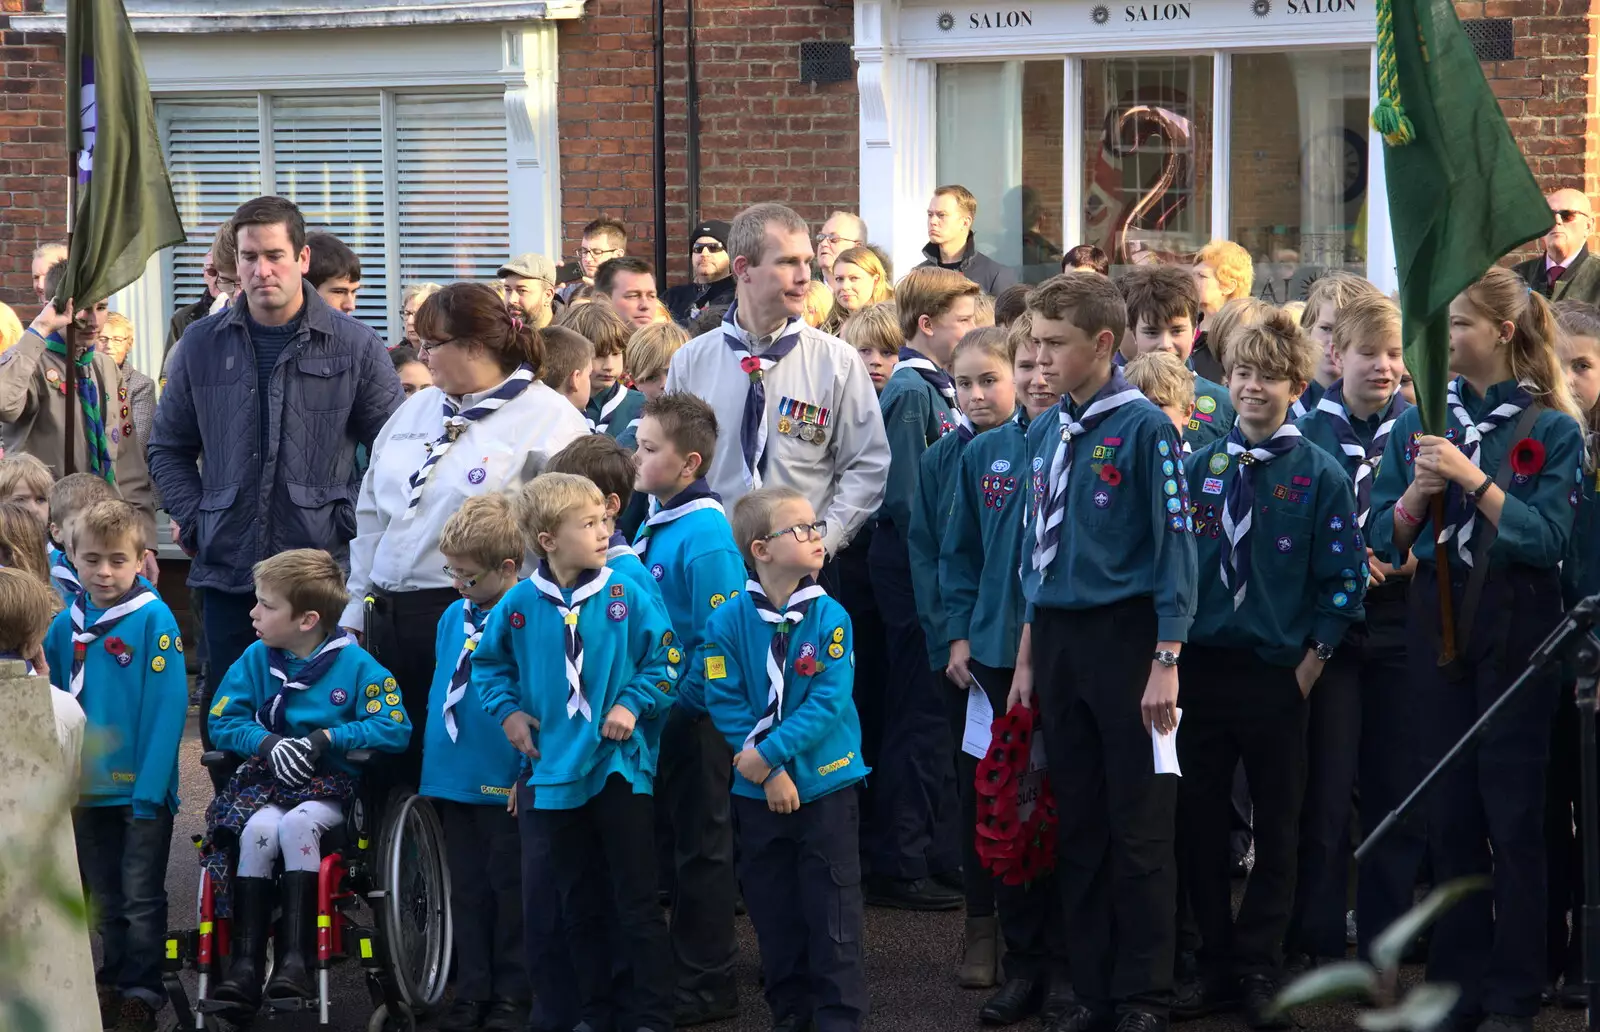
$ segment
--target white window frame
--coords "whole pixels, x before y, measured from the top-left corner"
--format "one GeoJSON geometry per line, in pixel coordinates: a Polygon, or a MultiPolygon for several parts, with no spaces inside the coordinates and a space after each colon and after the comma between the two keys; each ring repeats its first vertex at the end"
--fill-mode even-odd
{"type": "MultiPolygon", "coordinates": [[[[1084,156],[1082,126],[1082,66],[1086,59],[1144,54],[1213,57],[1212,236],[1226,236],[1230,222],[1229,162],[1232,121],[1232,57],[1240,53],[1373,48],[1369,107],[1376,97],[1375,23],[1372,18],[1313,23],[1288,30],[1265,24],[1225,30],[1175,24],[1171,29],[1137,36],[1104,34],[1086,30],[1018,32],[984,39],[979,46],[968,36],[905,39],[907,18],[923,21],[936,14],[992,13],[1018,9],[1018,3],[978,4],[949,8],[915,0],[856,0],[856,48],[861,117],[860,211],[877,243],[889,250],[899,274],[918,264],[926,240],[923,206],[936,183],[937,65],[946,63],[1006,60],[1062,61],[1065,88],[1062,221],[1065,246],[1081,240],[1084,156]]],[[[1368,133],[1367,277],[1386,292],[1398,288],[1380,134],[1368,133]]],[[[1086,27],[1095,3],[1082,0],[1040,0],[1029,11],[1068,15],[1086,27]]]]}
{"type": "MultiPolygon", "coordinates": [[[[558,258],[562,241],[557,112],[557,31],[554,22],[536,21],[512,26],[476,25],[194,35],[141,34],[139,42],[152,95],[158,99],[196,96],[289,93],[496,91],[505,98],[510,254],[537,252],[558,258]]],[[[141,278],[112,297],[110,307],[127,315],[135,330],[134,365],[154,377],[159,371],[167,327],[179,299],[168,290],[170,251],[153,255],[141,278]]],[[[393,245],[398,205],[387,204],[385,233],[391,325],[398,325],[398,250],[393,245]]],[[[392,94],[384,94],[385,125],[392,124],[392,94]]],[[[393,135],[386,144],[385,165],[393,163],[393,135]]]]}

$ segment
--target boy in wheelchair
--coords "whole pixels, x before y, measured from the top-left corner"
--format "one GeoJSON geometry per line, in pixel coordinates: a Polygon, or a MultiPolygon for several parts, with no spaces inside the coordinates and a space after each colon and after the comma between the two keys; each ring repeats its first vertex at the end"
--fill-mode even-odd
{"type": "Polygon", "coordinates": [[[408,743],[412,729],[392,675],[337,625],[347,599],[343,571],[327,552],[300,548],[262,560],[253,569],[257,603],[250,615],[260,640],[248,648],[218,686],[209,717],[214,746],[248,758],[207,809],[207,837],[201,860],[211,874],[219,916],[233,915],[232,953],[227,975],[211,996],[251,1014],[260,1006],[276,866],[281,859],[282,920],[276,938],[276,964],[265,996],[273,1000],[307,999],[315,994],[307,957],[314,956],[321,835],[344,821],[344,809],[356,795],[358,771],[343,754],[359,748],[400,754],[408,743]],[[229,854],[237,855],[237,869],[229,885],[229,854]]]}

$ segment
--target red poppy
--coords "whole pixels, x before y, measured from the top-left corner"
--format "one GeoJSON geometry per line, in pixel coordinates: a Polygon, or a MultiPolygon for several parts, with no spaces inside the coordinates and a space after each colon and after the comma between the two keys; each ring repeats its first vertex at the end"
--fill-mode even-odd
{"type": "Polygon", "coordinates": [[[519,612],[513,611],[509,618],[509,622],[512,627],[516,629],[520,629],[524,627],[525,623],[525,617],[519,612]]]}
{"type": "Polygon", "coordinates": [[[121,655],[128,651],[128,647],[124,641],[118,637],[109,637],[105,643],[105,648],[107,652],[113,655],[121,655]]]}
{"type": "Polygon", "coordinates": [[[1530,477],[1539,473],[1543,468],[1546,457],[1546,450],[1542,443],[1532,438],[1524,438],[1515,444],[1509,454],[1513,473],[1520,477],[1530,477]]]}
{"type": "Polygon", "coordinates": [[[1101,465],[1099,474],[1102,481],[1111,486],[1116,486],[1120,484],[1122,480],[1122,474],[1110,463],[1108,462],[1101,465]]]}
{"type": "Polygon", "coordinates": [[[801,676],[814,676],[818,671],[818,664],[813,656],[800,656],[794,664],[794,669],[797,674],[801,676]]]}
{"type": "Polygon", "coordinates": [[[747,356],[740,361],[741,368],[744,373],[753,375],[761,371],[761,363],[759,359],[753,356],[747,356]]]}

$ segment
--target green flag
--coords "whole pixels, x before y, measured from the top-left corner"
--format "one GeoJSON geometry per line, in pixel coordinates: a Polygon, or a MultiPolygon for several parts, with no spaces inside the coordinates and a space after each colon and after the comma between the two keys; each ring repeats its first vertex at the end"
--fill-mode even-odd
{"type": "Polygon", "coordinates": [[[1510,250],[1549,231],[1554,219],[1508,128],[1450,0],[1378,0],[1379,102],[1372,123],[1386,138],[1385,173],[1400,284],[1405,360],[1416,387],[1424,429],[1431,433],[1443,432],[1448,378],[1448,306],[1456,296],[1510,250]]]}
{"type": "Polygon", "coordinates": [[[74,162],[78,193],[67,270],[55,301],[76,300],[80,307],[103,300],[142,275],[150,255],[185,240],[158,140],[151,98],[134,35],[120,0],[68,0],[65,62],[68,74],[68,138],[76,147],[74,162]]]}

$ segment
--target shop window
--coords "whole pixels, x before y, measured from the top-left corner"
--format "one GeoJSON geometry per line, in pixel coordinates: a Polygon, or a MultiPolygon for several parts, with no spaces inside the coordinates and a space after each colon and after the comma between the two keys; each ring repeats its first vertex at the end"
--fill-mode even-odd
{"type": "Polygon", "coordinates": [[[1368,176],[1369,50],[1355,50],[1236,54],[1232,61],[1230,238],[1246,247],[1257,259],[1255,294],[1280,303],[1303,298],[1310,283],[1328,269],[1343,269],[1365,275],[1368,176]]]}
{"type": "Polygon", "coordinates": [[[492,278],[509,251],[509,214],[504,103],[500,94],[369,92],[328,96],[244,94],[158,100],[157,109],[172,185],[189,240],[172,251],[167,297],[176,305],[198,297],[203,288],[201,259],[219,225],[244,201],[267,192],[282,194],[301,206],[308,228],[332,231],[355,251],[363,264],[356,316],[387,339],[398,318],[401,293],[408,282],[492,278]]]}
{"type": "Polygon", "coordinates": [[[1184,260],[1210,239],[1213,126],[1213,59],[1208,56],[1130,56],[1083,61],[1082,89],[1084,185],[1081,197],[1083,241],[1103,248],[1115,267],[1151,260],[1184,260]]]}
{"type": "Polygon", "coordinates": [[[1010,61],[940,65],[938,73],[937,182],[964,185],[978,198],[978,212],[973,231],[978,249],[1001,263],[1014,268],[1023,282],[1036,283],[1059,271],[1061,252],[1064,99],[1064,69],[1061,61],[1010,61]]]}

